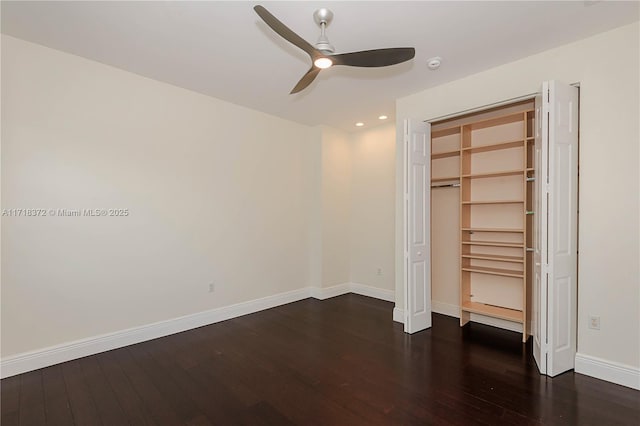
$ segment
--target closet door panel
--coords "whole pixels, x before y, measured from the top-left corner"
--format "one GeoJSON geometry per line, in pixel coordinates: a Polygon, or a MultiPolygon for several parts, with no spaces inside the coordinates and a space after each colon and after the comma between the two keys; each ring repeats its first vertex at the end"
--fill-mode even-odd
{"type": "Polygon", "coordinates": [[[535,142],[536,168],[536,177],[534,195],[535,216],[534,255],[534,357],[542,374],[553,376],[574,368],[575,361],[577,318],[577,206],[578,124],[578,88],[552,81],[544,84],[540,101],[541,109],[536,108],[539,117],[535,142]]]}
{"type": "Polygon", "coordinates": [[[406,156],[405,169],[407,173],[405,180],[405,259],[406,263],[405,290],[405,332],[412,333],[422,330],[431,326],[430,247],[430,213],[429,209],[430,189],[430,149],[431,137],[429,124],[416,120],[405,120],[405,148],[406,156]]]}
{"type": "Polygon", "coordinates": [[[577,211],[578,123],[578,88],[552,81],[549,85],[549,196],[548,246],[549,260],[548,273],[550,286],[548,306],[551,325],[549,354],[548,375],[553,376],[574,368],[576,347],[577,318],[577,211]]]}
{"type": "Polygon", "coordinates": [[[535,164],[534,171],[535,176],[534,189],[532,196],[534,209],[534,230],[533,247],[534,251],[533,280],[533,304],[532,309],[533,355],[539,370],[541,374],[547,374],[547,276],[543,269],[543,263],[546,263],[547,255],[547,197],[545,189],[547,177],[548,121],[548,114],[547,107],[542,94],[548,93],[548,86],[545,81],[539,94],[535,99],[535,111],[536,117],[534,147],[535,164]]]}

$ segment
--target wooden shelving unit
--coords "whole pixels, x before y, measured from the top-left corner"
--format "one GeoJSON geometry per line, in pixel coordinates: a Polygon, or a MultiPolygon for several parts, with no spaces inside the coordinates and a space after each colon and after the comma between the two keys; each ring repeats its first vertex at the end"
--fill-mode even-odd
{"type": "Polygon", "coordinates": [[[461,126],[460,169],[460,325],[464,325],[471,320],[471,314],[478,314],[523,324],[522,341],[527,339],[527,317],[528,293],[527,284],[529,256],[526,249],[530,242],[529,232],[531,221],[526,213],[531,209],[530,185],[527,179],[533,177],[532,149],[533,141],[532,111],[526,110],[461,126]]]}
{"type": "MultiPolygon", "coordinates": [[[[453,193],[446,190],[431,193],[432,211],[434,201],[445,203],[449,212],[456,202],[459,215],[459,228],[451,219],[455,214],[439,214],[437,225],[432,224],[432,236],[438,234],[440,247],[432,252],[432,275],[443,283],[459,285],[460,325],[465,325],[476,314],[523,324],[522,341],[526,341],[528,334],[528,314],[531,253],[526,250],[532,246],[531,232],[533,221],[531,193],[533,188],[534,111],[532,102],[523,102],[516,105],[461,117],[432,126],[431,163],[431,188],[452,188],[453,193]],[[452,247],[450,243],[458,232],[457,248],[452,247]]],[[[438,290],[442,294],[451,292],[438,290]]]]}

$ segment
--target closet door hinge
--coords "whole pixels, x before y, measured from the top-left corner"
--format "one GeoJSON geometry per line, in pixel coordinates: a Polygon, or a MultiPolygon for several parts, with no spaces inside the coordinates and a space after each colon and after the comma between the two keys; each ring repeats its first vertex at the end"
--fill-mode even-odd
{"type": "Polygon", "coordinates": [[[542,94],[542,114],[546,116],[549,112],[550,96],[550,92],[548,89],[546,92],[542,94]]]}

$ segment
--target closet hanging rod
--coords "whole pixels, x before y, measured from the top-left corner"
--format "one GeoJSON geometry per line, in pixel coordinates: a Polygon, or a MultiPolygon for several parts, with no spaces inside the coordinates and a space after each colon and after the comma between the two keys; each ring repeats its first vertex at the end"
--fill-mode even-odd
{"type": "Polygon", "coordinates": [[[431,185],[431,188],[438,188],[455,187],[460,187],[460,183],[455,183],[451,184],[435,185],[431,185]]]}

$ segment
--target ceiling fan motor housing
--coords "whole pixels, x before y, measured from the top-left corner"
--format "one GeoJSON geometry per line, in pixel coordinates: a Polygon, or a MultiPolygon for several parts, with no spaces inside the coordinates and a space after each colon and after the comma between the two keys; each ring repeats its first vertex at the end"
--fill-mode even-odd
{"type": "Polygon", "coordinates": [[[334,16],[333,12],[331,10],[324,8],[315,11],[313,15],[314,21],[321,29],[321,33],[315,45],[317,49],[324,53],[330,54],[335,52],[335,48],[329,41],[325,33],[325,29],[331,22],[334,16]]]}
{"type": "Polygon", "coordinates": [[[334,47],[329,41],[326,36],[322,35],[318,38],[317,44],[316,42],[315,47],[319,50],[324,53],[331,54],[335,52],[335,48],[334,47]]]}

